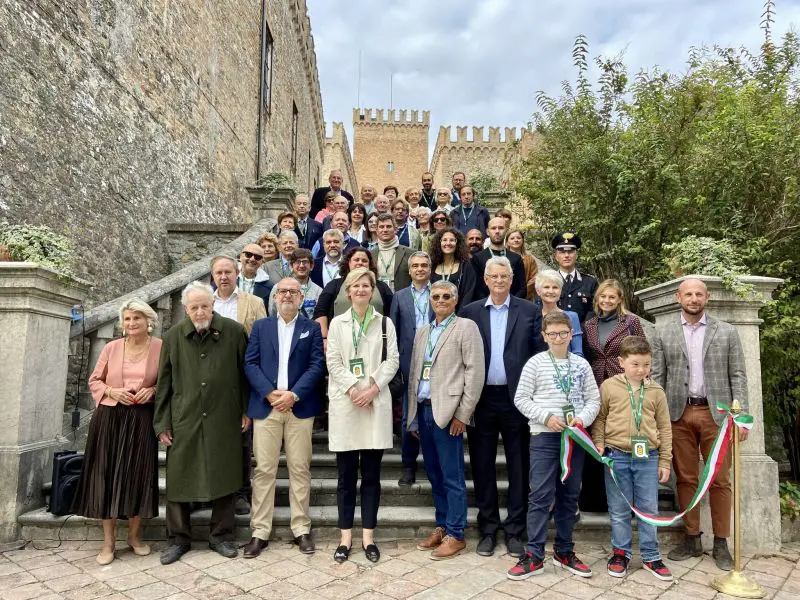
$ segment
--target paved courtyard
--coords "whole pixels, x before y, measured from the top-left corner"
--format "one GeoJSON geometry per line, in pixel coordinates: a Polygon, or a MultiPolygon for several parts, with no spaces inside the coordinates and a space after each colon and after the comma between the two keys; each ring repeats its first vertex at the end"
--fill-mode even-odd
{"type": "MultiPolygon", "coordinates": [[[[515,561],[501,552],[489,559],[474,554],[474,541],[469,545],[470,552],[447,562],[431,562],[425,552],[417,551],[411,541],[381,544],[383,556],[377,566],[367,562],[362,552],[354,552],[349,563],[338,565],[331,558],[335,543],[322,543],[314,556],[302,556],[293,545],[274,543],[257,559],[224,559],[198,542],[180,562],[165,567],[159,564],[157,551],[142,559],[120,544],[115,562],[103,567],[94,561],[101,542],[63,542],[59,548],[17,550],[0,555],[0,597],[4,600],[88,600],[100,597],[109,600],[190,600],[231,599],[242,600],[302,598],[375,600],[382,599],[473,599],[477,600],[548,599],[607,600],[656,599],[662,600],[725,599],[708,585],[719,572],[708,555],[682,564],[668,563],[676,578],[674,582],[661,582],[642,570],[636,558],[627,579],[619,580],[605,574],[606,546],[578,544],[579,555],[591,565],[597,574],[588,581],[549,567],[544,574],[522,582],[508,581],[504,573],[515,561]]],[[[800,544],[789,544],[777,556],[748,558],[743,570],[767,589],[769,598],[777,600],[800,599],[800,544]]],[[[40,542],[36,546],[52,546],[56,543],[40,542]]]]}

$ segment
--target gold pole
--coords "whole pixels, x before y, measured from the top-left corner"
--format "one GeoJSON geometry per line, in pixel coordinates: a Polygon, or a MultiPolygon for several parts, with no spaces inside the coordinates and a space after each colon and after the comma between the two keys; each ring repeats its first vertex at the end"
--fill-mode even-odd
{"type": "MultiPolygon", "coordinates": [[[[766,591],[757,583],[747,578],[741,571],[740,516],[740,475],[741,471],[740,456],[740,444],[738,428],[734,426],[732,434],[733,438],[733,467],[734,557],[733,570],[728,574],[713,581],[712,587],[721,592],[734,597],[759,599],[766,597],[766,591]]],[[[741,413],[741,406],[738,400],[734,399],[731,408],[733,414],[741,413]]]]}

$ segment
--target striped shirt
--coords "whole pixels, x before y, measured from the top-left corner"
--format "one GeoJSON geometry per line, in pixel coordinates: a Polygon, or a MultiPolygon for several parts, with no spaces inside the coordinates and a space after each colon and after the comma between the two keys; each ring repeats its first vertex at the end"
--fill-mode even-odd
{"type": "Polygon", "coordinates": [[[555,359],[562,376],[566,376],[569,369],[571,376],[571,388],[568,402],[565,394],[560,387],[555,369],[547,352],[542,352],[529,359],[523,368],[514,399],[515,407],[529,419],[529,426],[532,434],[551,431],[544,425],[551,416],[563,417],[563,408],[567,403],[572,404],[575,410],[575,416],[583,421],[584,426],[589,426],[597,416],[600,405],[600,395],[589,363],[582,357],[569,353],[568,359],[555,359]]]}

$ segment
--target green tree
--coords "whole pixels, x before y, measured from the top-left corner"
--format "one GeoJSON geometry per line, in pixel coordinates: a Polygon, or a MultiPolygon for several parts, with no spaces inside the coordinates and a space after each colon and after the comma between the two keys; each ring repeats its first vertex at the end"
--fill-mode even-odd
{"type": "MultiPolygon", "coordinates": [[[[762,335],[765,403],[769,419],[792,428],[795,446],[800,448],[798,416],[800,377],[800,287],[796,281],[800,259],[800,202],[798,198],[798,166],[800,162],[800,86],[798,80],[800,45],[794,32],[787,33],[778,44],[771,39],[774,5],[768,1],[762,23],[764,42],[757,54],[742,48],[703,47],[691,49],[685,71],[676,75],[654,68],[637,72],[632,78],[620,57],[594,59],[600,74],[597,82],[589,82],[589,50],[586,38],[580,35],[574,43],[575,84],[565,83],[558,98],[539,93],[533,120],[542,140],[513,173],[514,188],[527,198],[544,239],[565,228],[576,228],[584,241],[581,259],[599,278],[616,277],[625,284],[632,308],[642,312],[633,291],[670,278],[665,246],[670,245],[670,254],[680,254],[680,245],[708,238],[722,243],[749,272],[787,279],[764,316],[762,335]]],[[[800,477],[800,450],[793,466],[800,477]]],[[[715,267],[701,261],[700,269],[715,267]]]]}

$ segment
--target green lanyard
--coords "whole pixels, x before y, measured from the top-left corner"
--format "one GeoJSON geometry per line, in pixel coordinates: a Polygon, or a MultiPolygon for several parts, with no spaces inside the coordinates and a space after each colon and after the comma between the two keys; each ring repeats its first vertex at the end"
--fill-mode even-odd
{"type": "Polygon", "coordinates": [[[414,303],[418,314],[424,319],[426,312],[426,302],[424,302],[424,295],[426,290],[430,289],[426,287],[421,291],[415,294],[417,288],[412,287],[412,295],[414,295],[414,303]],[[420,304],[420,300],[423,300],[422,304],[420,304]]]}
{"type": "Polygon", "coordinates": [[[551,351],[547,351],[556,373],[559,384],[559,388],[565,393],[567,401],[569,402],[569,398],[572,387],[571,368],[571,363],[568,356],[567,359],[568,363],[566,376],[562,376],[561,372],[551,351]]]}
{"type": "Polygon", "coordinates": [[[385,273],[385,278],[392,278],[392,271],[391,266],[394,261],[395,255],[393,251],[392,258],[388,262],[383,259],[381,251],[379,249],[378,256],[379,262],[383,268],[385,273]]]}
{"type": "MultiPolygon", "coordinates": [[[[448,268],[447,272],[442,275],[442,279],[449,282],[450,281],[450,277],[453,272],[454,264],[455,266],[455,260],[454,263],[450,265],[449,270],[448,268]]],[[[444,271],[444,264],[442,264],[443,268],[444,271]]]]}
{"type": "Polygon", "coordinates": [[[639,388],[638,406],[635,402],[633,389],[625,376],[625,378],[628,394],[637,434],[640,430],[640,429],[645,391],[644,382],[642,381],[639,388]]]}
{"type": "Polygon", "coordinates": [[[462,217],[464,221],[464,225],[466,225],[469,219],[474,211],[475,205],[473,204],[470,208],[469,216],[467,216],[464,209],[463,204],[460,206],[461,210],[462,217]]]}
{"type": "MultiPolygon", "coordinates": [[[[427,350],[426,356],[433,358],[432,357],[433,351],[435,344],[432,344],[432,335],[434,327],[433,323],[431,323],[431,327],[429,330],[427,342],[426,346],[427,350]]],[[[456,313],[454,312],[443,322],[442,326],[442,330],[439,334],[437,338],[437,343],[446,330],[449,325],[456,317],[456,313]]]]}
{"type": "Polygon", "coordinates": [[[367,309],[364,320],[360,324],[358,321],[357,315],[353,309],[351,309],[352,319],[360,325],[357,329],[354,325],[352,328],[352,340],[356,356],[358,355],[358,351],[361,340],[365,333],[372,316],[373,309],[371,305],[367,309]]]}

